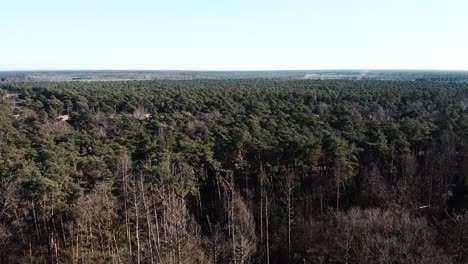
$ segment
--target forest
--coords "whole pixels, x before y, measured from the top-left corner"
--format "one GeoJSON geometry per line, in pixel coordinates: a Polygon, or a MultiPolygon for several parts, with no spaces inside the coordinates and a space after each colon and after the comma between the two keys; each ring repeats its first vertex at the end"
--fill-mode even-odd
{"type": "Polygon", "coordinates": [[[301,80],[254,79],[120,81],[34,82],[3,82],[0,87],[0,263],[165,263],[170,264],[201,263],[427,263],[468,263],[468,83],[434,80],[301,80]]]}

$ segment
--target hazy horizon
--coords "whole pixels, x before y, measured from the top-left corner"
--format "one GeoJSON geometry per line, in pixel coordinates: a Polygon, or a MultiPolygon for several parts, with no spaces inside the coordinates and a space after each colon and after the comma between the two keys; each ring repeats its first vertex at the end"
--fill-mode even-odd
{"type": "Polygon", "coordinates": [[[221,70],[209,69],[192,69],[188,70],[182,69],[28,69],[6,70],[0,70],[0,72],[344,72],[351,71],[362,72],[366,71],[373,72],[382,72],[386,71],[393,72],[403,72],[407,71],[412,72],[468,72],[468,69],[405,69],[400,69],[271,69],[267,70],[261,69],[244,70],[232,69],[221,70]]]}

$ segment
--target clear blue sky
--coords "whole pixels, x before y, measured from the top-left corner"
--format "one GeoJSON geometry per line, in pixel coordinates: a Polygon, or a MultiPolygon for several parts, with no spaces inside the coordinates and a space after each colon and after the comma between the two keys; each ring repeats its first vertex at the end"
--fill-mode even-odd
{"type": "Polygon", "coordinates": [[[195,1],[171,0],[124,0],[4,0],[0,6],[0,70],[75,69],[132,69],[225,70],[334,69],[449,69],[468,70],[468,0],[463,0],[284,0],[280,1],[240,0],[199,0],[195,1]]]}

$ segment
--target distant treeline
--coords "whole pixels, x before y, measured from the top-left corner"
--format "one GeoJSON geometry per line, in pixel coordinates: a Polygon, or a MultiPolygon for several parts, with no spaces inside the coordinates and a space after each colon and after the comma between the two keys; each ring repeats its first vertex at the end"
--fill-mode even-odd
{"type": "Polygon", "coordinates": [[[204,79],[284,79],[288,80],[307,79],[340,79],[359,80],[363,79],[386,80],[402,80],[407,81],[422,80],[452,82],[466,82],[468,79],[468,71],[437,71],[397,70],[309,70],[287,71],[148,71],[118,71],[104,70],[102,71],[22,71],[0,72],[0,81],[5,82],[24,82],[47,81],[79,81],[83,80],[106,81],[131,80],[181,80],[204,79]]]}

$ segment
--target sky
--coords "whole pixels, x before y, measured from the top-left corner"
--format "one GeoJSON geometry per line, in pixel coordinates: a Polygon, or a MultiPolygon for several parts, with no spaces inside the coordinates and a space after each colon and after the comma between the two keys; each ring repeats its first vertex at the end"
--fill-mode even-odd
{"type": "Polygon", "coordinates": [[[111,0],[0,0],[0,70],[74,70],[78,69],[115,70],[301,70],[328,69],[423,69],[468,70],[468,0],[336,0],[231,0],[165,0],[111,0]]]}

